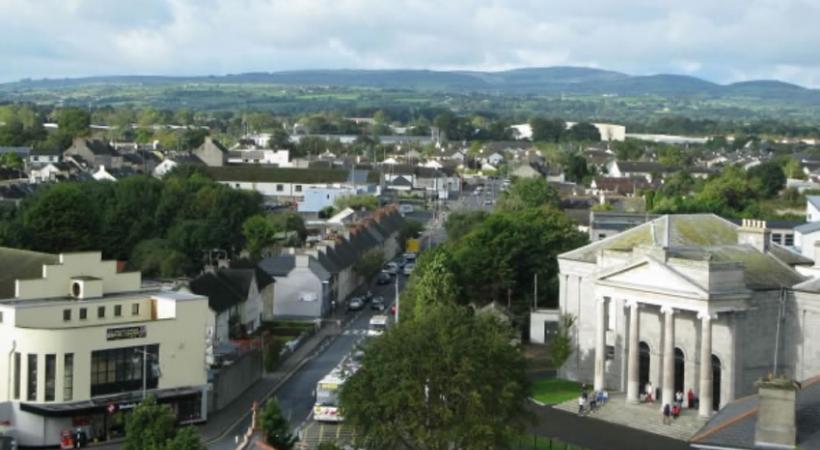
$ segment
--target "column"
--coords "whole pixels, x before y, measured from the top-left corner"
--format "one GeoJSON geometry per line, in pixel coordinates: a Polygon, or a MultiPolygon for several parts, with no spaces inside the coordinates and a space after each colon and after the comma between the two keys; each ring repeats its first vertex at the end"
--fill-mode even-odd
{"type": "Polygon", "coordinates": [[[702,313],[698,316],[701,320],[701,340],[700,363],[700,389],[698,393],[699,401],[699,415],[704,418],[710,417],[712,412],[712,389],[713,377],[711,361],[712,349],[712,340],[711,323],[712,317],[707,313],[702,313]]]}
{"type": "Polygon", "coordinates": [[[606,298],[599,298],[597,301],[597,320],[595,346],[595,357],[594,390],[597,391],[604,389],[605,385],[605,362],[606,350],[605,346],[606,328],[606,298]]]}
{"type": "Polygon", "coordinates": [[[639,403],[639,307],[637,301],[631,301],[628,305],[630,308],[630,320],[628,357],[627,378],[627,387],[626,400],[630,403],[639,403]]]}
{"type": "Polygon", "coordinates": [[[670,307],[664,307],[660,310],[664,315],[664,336],[663,359],[662,399],[662,405],[672,405],[674,401],[675,388],[674,384],[675,378],[675,371],[674,342],[675,338],[674,321],[674,310],[670,307]]]}

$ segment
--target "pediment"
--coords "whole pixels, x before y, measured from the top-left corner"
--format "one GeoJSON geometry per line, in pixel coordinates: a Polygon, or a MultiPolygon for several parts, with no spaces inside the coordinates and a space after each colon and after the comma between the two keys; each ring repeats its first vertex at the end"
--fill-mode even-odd
{"type": "Polygon", "coordinates": [[[701,297],[708,296],[707,292],[693,281],[665,265],[651,258],[645,258],[631,264],[607,271],[599,274],[597,281],[601,284],[612,285],[628,289],[648,290],[673,294],[683,294],[701,297]]]}

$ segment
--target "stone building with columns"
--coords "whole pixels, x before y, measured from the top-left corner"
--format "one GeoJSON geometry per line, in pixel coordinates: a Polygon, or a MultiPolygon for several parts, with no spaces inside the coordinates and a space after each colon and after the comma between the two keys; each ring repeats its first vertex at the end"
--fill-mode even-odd
{"type": "Polygon", "coordinates": [[[591,383],[596,387],[625,392],[628,401],[637,402],[647,383],[651,382],[661,403],[672,403],[675,391],[687,392],[691,388],[700,399],[699,415],[706,417],[735,398],[754,393],[754,382],[772,371],[802,379],[820,373],[820,281],[801,274],[797,269],[815,266],[815,262],[771,241],[765,221],[745,220],[740,226],[711,214],[665,215],[619,234],[560,255],[560,312],[576,318],[571,332],[574,352],[561,368],[561,377],[591,383]]]}

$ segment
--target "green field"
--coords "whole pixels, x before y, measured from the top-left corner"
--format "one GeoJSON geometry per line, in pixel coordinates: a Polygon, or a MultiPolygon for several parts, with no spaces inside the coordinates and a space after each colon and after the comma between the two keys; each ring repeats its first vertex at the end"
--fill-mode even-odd
{"type": "Polygon", "coordinates": [[[532,391],[532,398],[546,404],[556,404],[571,400],[578,397],[581,391],[581,384],[573,381],[558,379],[542,379],[533,384],[532,391]]]}

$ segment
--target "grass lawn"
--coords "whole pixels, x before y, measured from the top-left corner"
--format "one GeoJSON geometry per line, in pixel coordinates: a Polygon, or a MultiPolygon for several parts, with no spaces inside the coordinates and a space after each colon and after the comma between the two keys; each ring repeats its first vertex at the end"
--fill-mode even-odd
{"type": "Polygon", "coordinates": [[[579,396],[581,389],[581,384],[572,381],[560,379],[543,379],[534,383],[532,390],[532,397],[541,402],[548,404],[558,404],[570,400],[579,396]]]}

